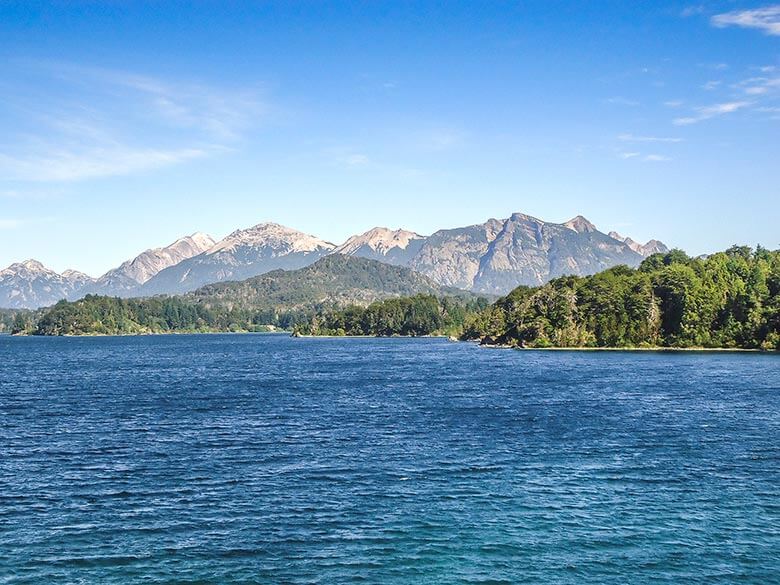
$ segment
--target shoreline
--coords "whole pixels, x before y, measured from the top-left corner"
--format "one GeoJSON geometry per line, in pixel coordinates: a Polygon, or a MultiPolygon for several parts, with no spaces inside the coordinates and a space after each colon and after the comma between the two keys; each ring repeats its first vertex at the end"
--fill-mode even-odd
{"type": "Polygon", "coordinates": [[[778,350],[766,350],[755,348],[687,347],[689,348],[656,346],[650,347],[540,347],[536,348],[532,347],[520,347],[507,345],[493,344],[479,344],[479,346],[489,349],[503,349],[523,351],[557,351],[612,352],[725,352],[778,353],[778,350]]]}
{"type": "Polygon", "coordinates": [[[176,331],[154,332],[118,333],[97,333],[75,334],[49,335],[21,334],[4,334],[10,337],[29,338],[92,338],[115,337],[148,337],[172,335],[267,335],[291,334],[288,330],[264,331],[218,331],[176,331]]]}
{"type": "Polygon", "coordinates": [[[758,348],[734,348],[712,347],[667,347],[661,346],[641,347],[521,347],[503,344],[483,344],[476,340],[462,340],[450,336],[442,335],[406,336],[401,335],[385,336],[361,335],[291,335],[297,338],[349,339],[404,339],[443,338],[455,343],[471,343],[487,349],[501,349],[523,351],[557,351],[562,352],[569,351],[592,352],[709,352],[740,353],[744,352],[755,353],[780,353],[778,350],[765,350],[758,348]]]}
{"type": "Polygon", "coordinates": [[[498,349],[522,351],[581,352],[649,352],[653,353],[672,352],[753,353],[780,354],[780,350],[768,350],[757,348],[690,347],[666,347],[662,346],[642,347],[524,347],[502,344],[484,344],[476,340],[463,340],[445,334],[412,336],[404,335],[381,336],[369,335],[313,335],[295,334],[287,330],[277,330],[275,331],[179,331],[157,332],[125,333],[110,334],[102,333],[53,335],[5,334],[9,337],[52,338],[142,337],[149,336],[182,335],[286,335],[293,338],[311,339],[445,339],[454,343],[471,343],[487,349],[498,349]]]}

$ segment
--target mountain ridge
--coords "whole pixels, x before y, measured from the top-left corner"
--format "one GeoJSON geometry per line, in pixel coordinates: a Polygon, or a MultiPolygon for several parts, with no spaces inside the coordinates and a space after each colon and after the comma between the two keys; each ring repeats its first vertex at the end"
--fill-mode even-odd
{"type": "Polygon", "coordinates": [[[410,230],[376,227],[351,237],[338,246],[312,235],[272,222],[266,222],[234,231],[219,241],[199,232],[180,238],[166,246],[148,249],[96,279],[72,269],[58,274],[34,260],[27,261],[28,269],[16,263],[0,272],[0,308],[34,308],[50,305],[63,298],[71,300],[90,294],[136,297],[186,293],[212,283],[247,279],[278,269],[293,270],[307,266],[330,254],[345,254],[409,268],[430,278],[439,285],[488,294],[504,294],[519,284],[537,285],[564,274],[588,275],[618,264],[637,266],[644,257],[669,249],[656,239],[641,244],[614,231],[606,235],[581,214],[563,223],[548,222],[517,211],[505,219],[489,219],[483,223],[439,230],[426,237],[410,230]]]}
{"type": "Polygon", "coordinates": [[[207,250],[161,271],[142,285],[138,292],[143,296],[159,294],[182,294],[214,282],[246,279],[277,269],[296,269],[311,264],[333,250],[336,246],[319,238],[273,222],[264,222],[243,230],[236,230],[207,250]]]}
{"type": "Polygon", "coordinates": [[[130,260],[125,261],[117,267],[108,271],[92,283],[85,286],[78,294],[97,294],[117,296],[130,296],[142,285],[152,278],[162,270],[175,265],[186,259],[199,254],[214,246],[216,242],[211,236],[201,232],[196,232],[188,236],[181,237],[166,246],[148,249],[130,260]]]}

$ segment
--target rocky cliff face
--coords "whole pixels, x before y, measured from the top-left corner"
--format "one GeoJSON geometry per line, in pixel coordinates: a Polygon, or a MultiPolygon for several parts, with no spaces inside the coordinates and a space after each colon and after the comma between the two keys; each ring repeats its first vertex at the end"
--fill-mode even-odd
{"type": "Polygon", "coordinates": [[[315,237],[274,223],[262,223],[251,228],[234,232],[202,253],[161,271],[143,285],[139,291],[144,296],[158,294],[178,294],[194,290],[206,284],[230,280],[242,280],[277,269],[291,270],[307,266],[333,250],[335,245],[315,237]]]}
{"type": "Polygon", "coordinates": [[[601,232],[586,218],[579,216],[561,224],[548,222],[517,212],[505,220],[492,219],[485,223],[451,230],[441,230],[426,239],[417,255],[412,258],[408,266],[428,276],[440,284],[488,294],[505,294],[519,285],[538,285],[556,277],[569,274],[586,275],[620,264],[637,266],[644,257],[656,251],[666,251],[666,246],[654,240],[636,250],[626,242],[601,232]]]}
{"type": "Polygon", "coordinates": [[[468,290],[472,288],[482,258],[487,251],[490,244],[501,230],[503,224],[500,220],[491,219],[484,223],[455,229],[440,230],[428,237],[418,253],[409,263],[409,267],[426,275],[439,284],[468,290]]]}
{"type": "Polygon", "coordinates": [[[534,286],[563,275],[583,275],[592,274],[619,264],[637,266],[644,257],[629,248],[626,244],[598,231],[591,223],[579,216],[563,224],[549,223],[521,213],[517,213],[508,218],[480,261],[480,266],[470,290],[493,294],[504,294],[520,284],[534,286]]]}
{"type": "Polygon", "coordinates": [[[68,270],[61,274],[47,268],[41,263],[35,260],[29,260],[13,264],[0,272],[0,307],[5,308],[32,309],[50,305],[67,298],[77,290],[92,282],[90,277],[82,273],[72,270],[68,270]]]}

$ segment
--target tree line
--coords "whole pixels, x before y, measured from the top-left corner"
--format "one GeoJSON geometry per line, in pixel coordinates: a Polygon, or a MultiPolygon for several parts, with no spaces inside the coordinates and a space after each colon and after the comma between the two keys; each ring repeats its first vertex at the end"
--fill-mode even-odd
{"type": "Polygon", "coordinates": [[[269,331],[269,326],[290,329],[296,324],[310,317],[310,312],[300,311],[253,310],[236,306],[220,305],[207,305],[179,297],[156,297],[141,299],[126,299],[104,296],[88,295],[82,299],[74,302],[61,301],[43,313],[37,321],[30,324],[25,332],[36,335],[105,335],[182,332],[246,332],[269,331]]]}
{"type": "Polygon", "coordinates": [[[409,297],[395,298],[372,303],[367,306],[352,305],[342,309],[317,312],[308,322],[296,326],[294,333],[300,335],[394,336],[457,335],[461,333],[468,317],[475,312],[487,308],[488,300],[477,298],[438,297],[430,294],[419,294],[409,297]]]}

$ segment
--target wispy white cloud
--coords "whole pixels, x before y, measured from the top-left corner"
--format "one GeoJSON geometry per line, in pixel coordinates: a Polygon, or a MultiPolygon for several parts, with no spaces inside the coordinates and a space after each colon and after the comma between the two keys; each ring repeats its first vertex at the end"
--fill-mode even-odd
{"type": "Polygon", "coordinates": [[[330,146],[325,148],[321,151],[327,159],[328,164],[348,169],[366,169],[375,166],[374,162],[368,154],[353,146],[330,146]]]}
{"type": "Polygon", "coordinates": [[[10,189],[0,190],[0,198],[22,200],[45,200],[57,198],[63,195],[63,189],[35,189],[25,188],[23,189],[10,189]]]}
{"type": "Polygon", "coordinates": [[[634,151],[630,152],[622,152],[618,153],[619,158],[626,160],[632,160],[646,162],[663,162],[672,160],[672,158],[668,156],[656,153],[644,154],[641,152],[634,151]]]}
{"type": "Polygon", "coordinates": [[[762,76],[758,77],[752,77],[736,83],[733,87],[740,90],[750,96],[760,96],[780,89],[780,77],[771,77],[762,76]]]}
{"type": "Polygon", "coordinates": [[[636,106],[640,105],[640,102],[620,96],[616,96],[605,99],[605,101],[610,104],[628,106],[636,106]]]}
{"type": "Polygon", "coordinates": [[[711,80],[702,85],[702,89],[709,91],[715,90],[717,88],[722,84],[722,81],[716,80],[711,80]]]}
{"type": "Polygon", "coordinates": [[[436,128],[421,132],[417,135],[417,146],[425,150],[442,151],[454,149],[463,146],[466,141],[466,134],[462,131],[451,128],[436,128]]]}
{"type": "Polygon", "coordinates": [[[780,107],[774,106],[766,106],[762,107],[756,108],[756,112],[763,114],[769,114],[768,119],[775,121],[776,120],[780,120],[780,107]]]}
{"type": "Polygon", "coordinates": [[[670,100],[663,102],[663,105],[670,108],[677,108],[681,107],[684,103],[682,100],[670,100]]]}
{"type": "Polygon", "coordinates": [[[686,117],[680,117],[673,120],[674,124],[680,126],[691,125],[709,119],[732,113],[743,109],[751,105],[751,101],[732,101],[696,108],[694,115],[686,117]]]}
{"type": "Polygon", "coordinates": [[[50,150],[19,156],[13,156],[0,153],[0,171],[5,179],[36,182],[71,182],[85,179],[129,174],[144,171],[203,157],[208,154],[206,150],[191,148],[167,150],[133,147],[118,145],[112,148],[97,147],[74,150],[50,150]]]}
{"type": "Polygon", "coordinates": [[[13,219],[6,219],[0,218],[0,230],[8,230],[15,229],[19,227],[23,224],[23,220],[13,219]]]}
{"type": "Polygon", "coordinates": [[[0,218],[0,230],[13,230],[34,225],[49,223],[55,221],[56,218],[48,216],[42,216],[29,219],[11,218],[0,218]]]}
{"type": "Polygon", "coordinates": [[[424,170],[401,163],[387,161],[372,153],[368,154],[356,145],[334,145],[319,150],[319,156],[324,156],[327,164],[332,167],[339,168],[352,173],[369,173],[373,176],[380,177],[391,176],[411,180],[419,179],[427,174],[424,170]]]}
{"type": "Polygon", "coordinates": [[[622,134],[618,136],[618,140],[625,142],[645,142],[668,143],[676,143],[683,142],[683,138],[673,137],[642,136],[630,134],[622,134]]]}
{"type": "Polygon", "coordinates": [[[248,128],[269,114],[269,105],[262,99],[258,88],[225,88],[184,80],[168,80],[121,70],[87,66],[71,63],[43,62],[38,64],[40,69],[67,84],[79,86],[87,93],[104,92],[116,96],[135,113],[142,108],[148,116],[177,127],[197,129],[209,134],[212,138],[227,139],[237,138],[248,128]]]}
{"type": "Polygon", "coordinates": [[[685,18],[698,15],[703,14],[706,10],[704,5],[698,4],[700,5],[693,5],[685,7],[681,12],[681,16],[685,18]]]}
{"type": "Polygon", "coordinates": [[[344,164],[349,167],[365,167],[370,163],[370,159],[367,155],[359,153],[352,153],[342,157],[340,160],[344,164]]]}
{"type": "Polygon", "coordinates": [[[711,18],[711,23],[715,26],[721,28],[732,26],[747,28],[757,29],[769,35],[780,35],[780,4],[776,4],[760,8],[744,10],[738,10],[716,15],[711,18]]]}
{"type": "Polygon", "coordinates": [[[0,177],[5,180],[40,182],[68,182],[148,171],[226,152],[236,147],[251,129],[268,115],[268,107],[255,90],[230,90],[196,83],[180,82],[126,72],[62,63],[24,63],[31,75],[42,76],[42,82],[54,87],[45,98],[28,105],[24,103],[24,93],[20,90],[13,105],[22,118],[16,135],[8,133],[0,138],[0,177]]]}

